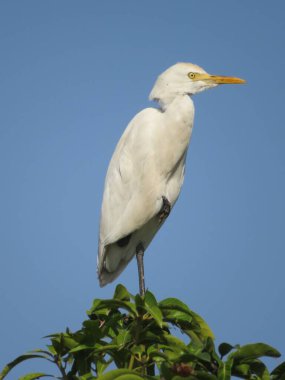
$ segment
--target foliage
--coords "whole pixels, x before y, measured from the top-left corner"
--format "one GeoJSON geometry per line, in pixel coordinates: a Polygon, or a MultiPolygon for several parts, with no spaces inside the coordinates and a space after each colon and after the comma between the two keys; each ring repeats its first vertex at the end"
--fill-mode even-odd
{"type": "Polygon", "coordinates": [[[265,356],[270,357],[280,357],[279,352],[272,347],[262,343],[258,343],[241,346],[233,346],[227,343],[222,343],[219,347],[217,352],[214,345],[214,335],[204,320],[178,299],[170,298],[158,302],[152,293],[147,291],[144,297],[131,295],[124,286],[118,285],[112,299],[95,299],[91,308],[88,312],[88,320],[84,321],[81,329],[73,333],[68,329],[63,333],[49,335],[50,343],[45,350],[36,350],[20,356],[6,366],[0,374],[0,380],[4,379],[11,369],[23,361],[35,358],[42,358],[54,363],[59,373],[57,376],[40,373],[27,374],[19,380],[31,380],[47,377],[68,380],[139,380],[144,379],[183,380],[226,380],[234,376],[245,379],[278,380],[285,380],[285,361],[270,373],[260,358],[265,356]],[[185,335],[185,342],[170,332],[178,329],[185,335]]]}

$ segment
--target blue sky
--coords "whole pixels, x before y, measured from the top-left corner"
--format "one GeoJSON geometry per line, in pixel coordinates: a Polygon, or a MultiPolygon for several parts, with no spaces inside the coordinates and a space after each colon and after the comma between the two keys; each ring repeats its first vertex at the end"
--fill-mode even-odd
{"type": "MultiPolygon", "coordinates": [[[[138,289],[136,263],[132,262],[115,283],[100,290],[96,276],[97,237],[104,179],[109,160],[119,138],[130,119],[142,108],[149,106],[148,95],[157,76],[169,66],[179,61],[196,62],[210,73],[239,76],[248,80],[247,86],[223,86],[198,95],[194,98],[196,109],[195,126],[187,161],[186,177],[182,193],[170,217],[145,254],[146,285],[160,300],[171,295],[180,298],[206,319],[214,331],[218,342],[227,341],[233,344],[263,341],[271,344],[285,354],[284,333],[285,201],[284,50],[285,25],[284,21],[285,3],[281,0],[272,2],[252,0],[230,1],[130,1],[15,1],[0,2],[0,46],[1,50],[0,79],[0,171],[1,175],[0,218],[1,275],[0,280],[1,322],[0,366],[27,350],[44,346],[43,335],[69,328],[78,329],[93,298],[111,297],[117,283],[123,283],[134,294],[138,289]]],[[[45,368],[40,362],[34,361],[12,372],[8,379],[14,379],[27,372],[45,368]]]]}

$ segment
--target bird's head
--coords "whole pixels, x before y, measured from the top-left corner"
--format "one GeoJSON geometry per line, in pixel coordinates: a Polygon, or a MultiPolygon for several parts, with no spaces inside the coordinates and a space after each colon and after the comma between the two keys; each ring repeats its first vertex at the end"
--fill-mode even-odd
{"type": "Polygon", "coordinates": [[[188,95],[190,96],[210,88],[216,87],[221,84],[240,84],[246,82],[242,79],[234,77],[222,76],[208,74],[205,70],[198,66],[190,63],[177,63],[169,68],[160,75],[157,80],[150,94],[150,100],[155,100],[164,105],[168,104],[176,97],[180,95],[188,95]]]}

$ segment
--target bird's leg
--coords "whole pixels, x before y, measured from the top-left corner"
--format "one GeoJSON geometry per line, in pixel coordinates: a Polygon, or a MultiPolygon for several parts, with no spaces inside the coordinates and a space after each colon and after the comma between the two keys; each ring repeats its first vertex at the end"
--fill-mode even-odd
{"type": "Polygon", "coordinates": [[[162,198],[163,202],[162,207],[158,215],[159,219],[159,223],[161,224],[169,215],[171,210],[171,204],[165,196],[162,196],[162,198]]]}
{"type": "Polygon", "coordinates": [[[140,295],[143,297],[145,294],[145,289],[144,270],[143,258],[144,254],[144,248],[142,243],[139,243],[137,247],[136,248],[136,255],[138,268],[139,282],[139,287],[140,295]]]}

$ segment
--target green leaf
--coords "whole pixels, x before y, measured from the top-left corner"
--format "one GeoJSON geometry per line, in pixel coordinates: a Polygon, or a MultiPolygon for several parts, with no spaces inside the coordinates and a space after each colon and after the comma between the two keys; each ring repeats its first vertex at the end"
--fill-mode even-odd
{"type": "Polygon", "coordinates": [[[157,362],[166,361],[168,361],[168,356],[164,353],[160,351],[156,350],[157,351],[151,351],[149,354],[149,358],[150,358],[157,362]]]}
{"type": "Polygon", "coordinates": [[[47,347],[49,351],[52,355],[56,355],[56,351],[54,347],[51,345],[47,345],[47,347]]]}
{"type": "Polygon", "coordinates": [[[215,338],[215,337],[212,331],[208,325],[202,317],[196,313],[191,310],[191,313],[193,317],[198,324],[201,330],[200,332],[202,336],[206,339],[209,337],[214,340],[215,338]]]}
{"type": "Polygon", "coordinates": [[[28,354],[44,354],[42,355],[46,357],[46,355],[50,357],[52,360],[54,356],[51,352],[50,352],[46,350],[40,349],[35,349],[33,350],[28,352],[28,354]]]}
{"type": "Polygon", "coordinates": [[[278,379],[282,380],[285,379],[285,361],[283,362],[274,369],[271,373],[272,378],[278,380],[276,379],[280,380],[278,379]]]}
{"type": "Polygon", "coordinates": [[[102,346],[95,349],[94,352],[95,353],[106,352],[110,353],[111,351],[116,350],[116,352],[119,348],[117,344],[105,344],[107,345],[102,345],[102,346]]]}
{"type": "Polygon", "coordinates": [[[169,380],[173,378],[172,364],[171,366],[165,361],[166,362],[162,362],[159,367],[160,373],[162,379],[169,380]]]}
{"type": "Polygon", "coordinates": [[[195,378],[199,379],[200,380],[217,380],[217,377],[209,373],[202,371],[195,371],[195,378]]]}
{"type": "Polygon", "coordinates": [[[245,363],[246,364],[242,364],[234,366],[232,370],[233,375],[240,377],[244,377],[244,378],[248,376],[250,368],[250,365],[245,363]]]}
{"type": "Polygon", "coordinates": [[[147,377],[143,377],[136,374],[124,374],[126,375],[121,375],[115,378],[118,380],[145,380],[146,378],[147,377]]]}
{"type": "Polygon", "coordinates": [[[257,343],[253,344],[248,344],[241,347],[235,352],[231,354],[231,357],[235,359],[235,361],[239,361],[251,359],[256,359],[263,356],[270,357],[280,357],[281,355],[276,349],[266,344],[262,343],[257,343]]]}
{"type": "Polygon", "coordinates": [[[182,302],[174,298],[169,298],[164,300],[159,303],[159,307],[162,312],[164,320],[171,322],[171,323],[176,325],[184,331],[187,328],[191,328],[192,316],[189,308],[182,302]]]}
{"type": "Polygon", "coordinates": [[[89,373],[87,374],[85,374],[80,376],[80,380],[97,380],[97,377],[94,376],[89,373]]]}
{"type": "Polygon", "coordinates": [[[25,354],[18,357],[11,362],[6,365],[3,369],[0,374],[0,380],[4,379],[9,372],[17,365],[22,362],[29,359],[38,358],[45,359],[50,361],[51,360],[48,356],[44,355],[36,354],[25,354]]]}
{"type": "MultiPolygon", "coordinates": [[[[83,336],[79,341],[88,345],[88,344],[91,345],[96,343],[94,342],[99,342],[102,337],[103,337],[104,333],[104,331],[100,326],[101,323],[100,320],[87,320],[83,322],[83,327],[82,331],[84,335],[83,336]]],[[[109,318],[110,322],[111,318],[109,318]]]]}
{"type": "Polygon", "coordinates": [[[113,360],[111,359],[107,361],[106,361],[103,359],[96,361],[96,368],[97,376],[99,376],[103,374],[103,373],[110,364],[111,364],[113,360]]]}
{"type": "Polygon", "coordinates": [[[132,315],[137,316],[138,314],[135,305],[132,303],[127,301],[123,301],[115,299],[107,299],[103,300],[95,300],[92,307],[88,312],[88,316],[89,315],[94,313],[95,314],[101,310],[110,310],[117,310],[121,308],[126,310],[132,314],[132,315]]]}
{"type": "Polygon", "coordinates": [[[218,350],[221,356],[221,358],[228,354],[232,349],[233,349],[235,348],[231,345],[227,343],[221,343],[218,348],[218,350]]]}
{"type": "Polygon", "coordinates": [[[48,335],[47,335],[42,338],[58,338],[63,334],[61,333],[53,333],[48,335]]]}
{"type": "Polygon", "coordinates": [[[125,346],[132,338],[132,337],[129,331],[128,330],[120,329],[119,329],[114,343],[116,343],[119,347],[120,348],[125,346]]]}
{"type": "Polygon", "coordinates": [[[175,298],[168,298],[162,301],[158,304],[161,310],[162,309],[179,310],[189,314],[190,316],[190,310],[186,304],[185,304],[181,301],[175,298]]]}
{"type": "Polygon", "coordinates": [[[154,295],[148,290],[147,290],[145,294],[144,299],[145,303],[146,303],[150,306],[158,306],[157,300],[156,299],[154,295]]]}
{"type": "Polygon", "coordinates": [[[70,350],[69,353],[73,353],[81,351],[90,350],[88,351],[92,351],[96,348],[95,347],[94,345],[90,346],[83,344],[81,345],[79,345],[70,350]]]}
{"type": "Polygon", "coordinates": [[[189,353],[181,354],[179,360],[180,360],[185,363],[188,362],[193,361],[201,363],[202,362],[211,363],[211,357],[209,353],[205,352],[199,353],[200,354],[195,354],[192,352],[187,352],[189,353]]]}
{"type": "Polygon", "coordinates": [[[181,328],[182,332],[189,336],[190,338],[193,343],[198,346],[199,344],[202,347],[204,347],[204,339],[201,339],[197,333],[192,330],[192,328],[183,328],[185,327],[181,328]]]}
{"type": "Polygon", "coordinates": [[[162,313],[158,306],[158,304],[153,294],[149,291],[147,291],[144,298],[144,306],[146,310],[154,319],[157,323],[159,327],[162,327],[163,320],[162,319],[162,313]]]}
{"type": "Polygon", "coordinates": [[[102,307],[102,301],[104,301],[105,300],[98,299],[94,299],[93,302],[91,309],[87,310],[87,315],[91,318],[93,314],[97,317],[98,316],[108,316],[110,309],[107,307],[102,307]]]}
{"type": "Polygon", "coordinates": [[[165,335],[164,335],[161,333],[157,333],[154,331],[149,330],[151,329],[146,329],[142,334],[143,342],[148,342],[146,343],[153,344],[158,343],[165,344],[166,342],[166,340],[165,335]]]}
{"type": "Polygon", "coordinates": [[[110,371],[107,373],[102,375],[97,379],[100,380],[140,380],[146,378],[139,375],[134,371],[126,369],[117,369],[115,370],[110,371]]]}
{"type": "Polygon", "coordinates": [[[106,344],[102,345],[98,344],[93,345],[95,346],[81,345],[79,345],[68,352],[73,353],[83,351],[94,351],[94,353],[105,352],[103,351],[108,352],[111,350],[116,349],[116,350],[119,348],[117,344],[106,344]]]}
{"type": "Polygon", "coordinates": [[[20,377],[19,380],[34,380],[45,377],[50,377],[55,378],[55,376],[42,373],[31,373],[20,377]]]}
{"type": "Polygon", "coordinates": [[[68,350],[72,349],[77,346],[78,346],[78,342],[72,337],[67,334],[63,334],[61,338],[61,341],[65,349],[66,348],[68,350]]]}
{"type": "Polygon", "coordinates": [[[231,378],[231,371],[233,363],[233,359],[230,357],[229,357],[226,362],[221,362],[218,371],[218,380],[230,380],[231,378]]]}
{"type": "Polygon", "coordinates": [[[141,344],[140,345],[136,345],[132,346],[130,350],[131,354],[135,355],[140,361],[143,355],[145,355],[145,346],[141,344]]]}
{"type": "Polygon", "coordinates": [[[191,324],[193,318],[192,317],[189,313],[186,313],[182,311],[178,310],[164,309],[163,312],[164,319],[173,323],[174,324],[184,324],[186,323],[191,324]]]}
{"type": "Polygon", "coordinates": [[[118,300],[125,301],[130,301],[130,294],[124,286],[120,284],[118,284],[115,290],[113,298],[118,300]]]}
{"type": "MultiPolygon", "coordinates": [[[[183,318],[185,322],[196,322],[197,328],[193,325],[194,332],[201,338],[202,337],[204,341],[209,337],[214,339],[214,335],[210,328],[201,316],[192,311],[188,306],[181,301],[175,298],[168,298],[158,303],[163,315],[166,319],[169,317],[175,316],[175,314],[169,312],[170,310],[178,312],[179,311],[186,314],[176,314],[177,320],[180,318],[180,324],[183,318]]],[[[190,332],[188,330],[187,334],[190,332]]],[[[184,330],[182,325],[183,332],[184,330]]]]}
{"type": "Polygon", "coordinates": [[[261,379],[262,380],[270,380],[270,376],[269,372],[267,368],[263,362],[259,360],[253,360],[253,361],[249,363],[251,372],[257,375],[257,377],[261,379]]]}
{"type": "Polygon", "coordinates": [[[188,353],[188,349],[184,342],[180,339],[172,335],[169,334],[165,336],[165,339],[170,351],[174,351],[179,355],[188,353]]]}
{"type": "Polygon", "coordinates": [[[142,297],[138,294],[134,297],[136,307],[138,310],[143,307],[144,303],[144,301],[143,297],[142,297]]]}

